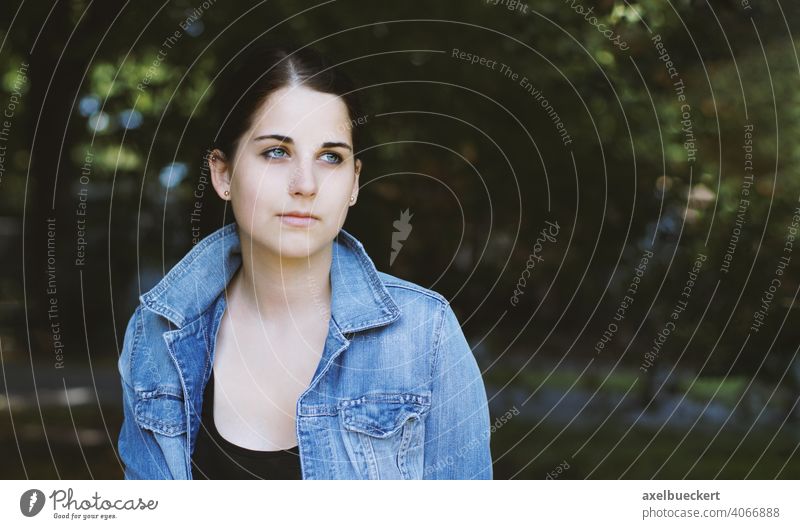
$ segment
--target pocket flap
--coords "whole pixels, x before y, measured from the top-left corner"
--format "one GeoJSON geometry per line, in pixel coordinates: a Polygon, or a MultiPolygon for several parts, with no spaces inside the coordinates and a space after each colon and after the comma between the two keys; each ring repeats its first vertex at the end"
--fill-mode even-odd
{"type": "Polygon", "coordinates": [[[149,392],[144,396],[138,396],[135,407],[135,418],[138,424],[142,427],[167,436],[176,436],[186,432],[186,420],[185,403],[183,399],[169,393],[149,392]]]}
{"type": "Polygon", "coordinates": [[[379,394],[368,394],[356,399],[341,401],[341,412],[343,424],[346,429],[379,438],[389,437],[398,431],[406,421],[412,418],[420,418],[430,409],[430,395],[425,395],[406,393],[390,394],[383,393],[379,394]]]}

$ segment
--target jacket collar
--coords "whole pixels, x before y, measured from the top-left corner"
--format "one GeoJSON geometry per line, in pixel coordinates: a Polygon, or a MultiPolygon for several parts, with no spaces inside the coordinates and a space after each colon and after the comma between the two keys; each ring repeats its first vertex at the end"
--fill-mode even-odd
{"type": "MultiPolygon", "coordinates": [[[[241,247],[236,222],[223,226],[199,242],[151,289],[139,297],[144,306],[169,320],[178,327],[182,327],[200,317],[222,293],[242,262],[241,247]]],[[[342,228],[334,240],[330,275],[332,292],[331,316],[342,333],[358,331],[389,323],[400,317],[400,310],[383,284],[373,263],[360,241],[342,228]]]]}

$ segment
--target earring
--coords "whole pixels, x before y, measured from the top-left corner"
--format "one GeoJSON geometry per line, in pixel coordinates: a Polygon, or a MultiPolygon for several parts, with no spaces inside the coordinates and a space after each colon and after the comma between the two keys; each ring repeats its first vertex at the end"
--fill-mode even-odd
{"type": "Polygon", "coordinates": [[[351,195],[350,205],[354,204],[355,200],[355,196],[353,195],[351,195]]]}
{"type": "Polygon", "coordinates": [[[229,196],[230,193],[229,190],[225,190],[224,193],[224,194],[226,197],[229,196]]]}

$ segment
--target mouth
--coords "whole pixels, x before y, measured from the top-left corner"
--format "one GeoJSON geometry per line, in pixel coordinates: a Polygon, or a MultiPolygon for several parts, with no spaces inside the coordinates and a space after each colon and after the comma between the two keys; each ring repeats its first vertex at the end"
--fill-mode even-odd
{"type": "Polygon", "coordinates": [[[309,212],[299,211],[293,211],[287,213],[278,215],[284,225],[292,227],[308,227],[319,221],[319,218],[309,212]]]}

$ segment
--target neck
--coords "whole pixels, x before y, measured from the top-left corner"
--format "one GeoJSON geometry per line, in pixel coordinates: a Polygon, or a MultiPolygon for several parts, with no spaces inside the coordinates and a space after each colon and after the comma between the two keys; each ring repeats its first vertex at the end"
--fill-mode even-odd
{"type": "Polygon", "coordinates": [[[332,243],[316,253],[306,257],[294,258],[283,257],[270,250],[252,243],[252,238],[244,237],[241,242],[242,264],[234,279],[235,283],[231,288],[246,310],[263,318],[268,314],[271,321],[296,321],[307,316],[315,320],[329,317],[331,297],[330,273],[332,258],[332,243]]]}

